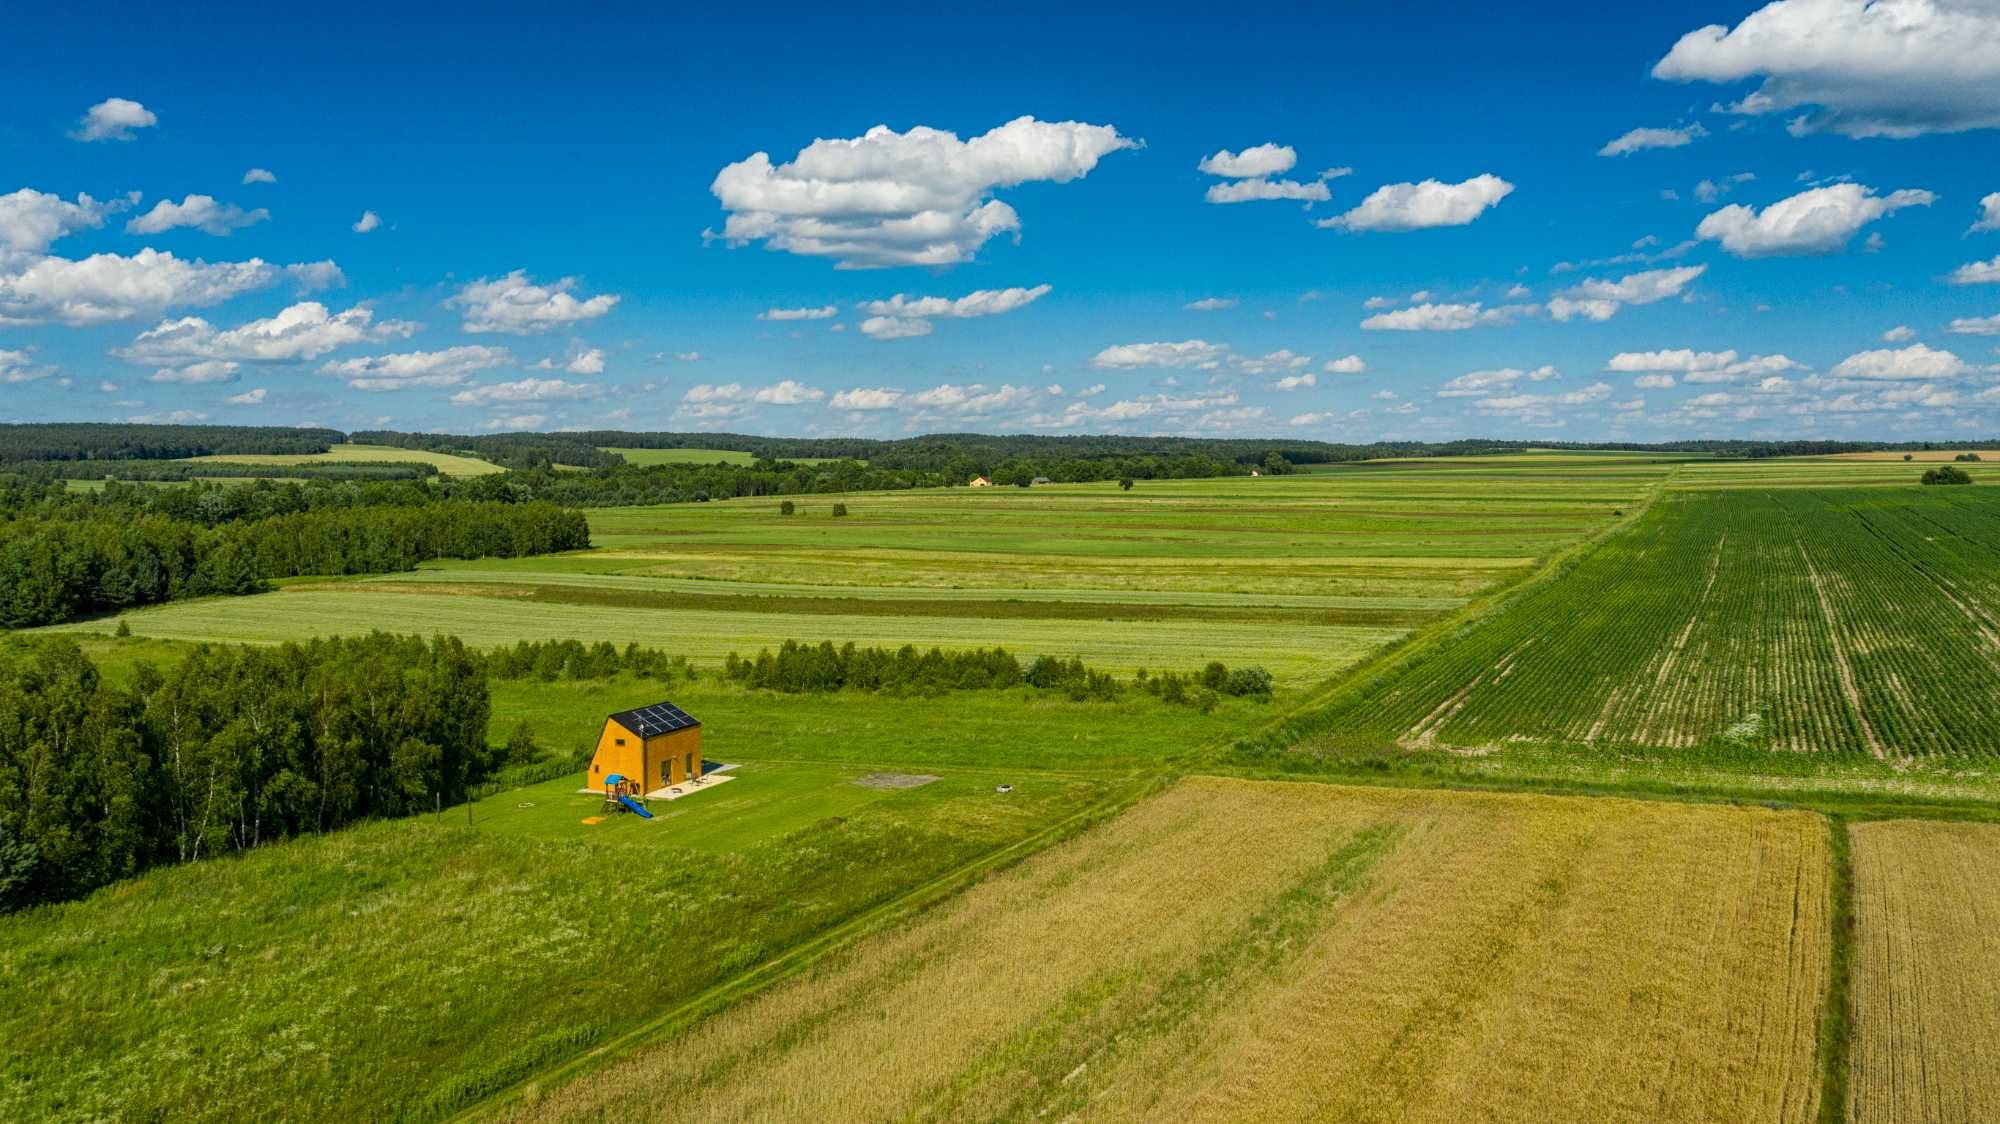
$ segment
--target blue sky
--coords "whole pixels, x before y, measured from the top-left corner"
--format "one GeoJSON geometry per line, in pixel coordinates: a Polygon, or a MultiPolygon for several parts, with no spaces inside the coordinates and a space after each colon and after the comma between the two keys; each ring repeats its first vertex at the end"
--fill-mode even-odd
{"type": "Polygon", "coordinates": [[[1485,436],[1650,440],[1699,436],[1986,437],[2000,433],[2000,228],[2000,44],[2000,7],[1987,0],[1784,0],[1768,5],[1366,5],[939,8],[347,6],[338,18],[266,9],[17,11],[0,88],[0,419],[146,419],[476,431],[573,427],[899,435],[942,430],[1290,435],[1337,440],[1485,436]]]}

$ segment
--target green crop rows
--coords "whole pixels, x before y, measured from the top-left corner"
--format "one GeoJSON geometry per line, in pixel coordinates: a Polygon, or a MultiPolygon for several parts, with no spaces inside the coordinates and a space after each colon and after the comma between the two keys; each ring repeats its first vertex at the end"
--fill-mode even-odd
{"type": "Polygon", "coordinates": [[[1718,746],[1888,758],[1980,759],[2000,750],[2000,497],[1991,490],[1670,492],[1632,528],[1590,553],[1559,581],[1545,583],[1373,689],[1356,689],[1315,722],[1321,747],[1491,750],[1526,743],[1670,748],[1718,746]]]}

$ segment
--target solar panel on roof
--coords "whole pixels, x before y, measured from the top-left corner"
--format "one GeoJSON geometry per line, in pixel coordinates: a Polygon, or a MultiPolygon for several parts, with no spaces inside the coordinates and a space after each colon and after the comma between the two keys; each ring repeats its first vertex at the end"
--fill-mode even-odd
{"type": "Polygon", "coordinates": [[[700,725],[699,721],[677,706],[668,701],[615,714],[611,718],[643,737],[651,737],[700,725]]]}

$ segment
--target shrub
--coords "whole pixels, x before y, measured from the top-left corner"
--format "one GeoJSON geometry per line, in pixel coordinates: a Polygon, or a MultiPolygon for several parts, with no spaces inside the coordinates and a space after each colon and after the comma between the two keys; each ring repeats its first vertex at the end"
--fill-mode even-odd
{"type": "Polygon", "coordinates": [[[128,621],[122,618],[118,622],[114,635],[118,638],[128,638],[133,634],[128,621]]]}
{"type": "Polygon", "coordinates": [[[785,500],[781,502],[779,510],[781,515],[790,516],[794,514],[796,510],[796,506],[793,500],[785,500]]]}
{"type": "Polygon", "coordinates": [[[848,513],[845,503],[837,503],[832,505],[832,516],[836,518],[845,517],[848,513]]]}
{"type": "Polygon", "coordinates": [[[1119,485],[1122,490],[1129,491],[1134,487],[1134,479],[1128,475],[1119,479],[1119,485]]]}
{"type": "Polygon", "coordinates": [[[1260,667],[1245,667],[1229,671],[1219,688],[1222,693],[1237,697],[1252,697],[1267,698],[1272,694],[1273,678],[1268,671],[1260,667]]]}
{"type": "Polygon", "coordinates": [[[1921,478],[1923,485],[1951,485],[1972,484],[1972,479],[1966,472],[1951,465],[1945,465],[1926,471],[1921,478]]]}
{"type": "Polygon", "coordinates": [[[1980,454],[1972,452],[1957,454],[1954,459],[1958,462],[1980,462],[1982,459],[1980,454]]]}
{"type": "Polygon", "coordinates": [[[1201,685],[1211,689],[1220,689],[1227,678],[1228,672],[1226,665],[1219,661],[1212,661],[1204,667],[1200,677],[1201,685]]]}

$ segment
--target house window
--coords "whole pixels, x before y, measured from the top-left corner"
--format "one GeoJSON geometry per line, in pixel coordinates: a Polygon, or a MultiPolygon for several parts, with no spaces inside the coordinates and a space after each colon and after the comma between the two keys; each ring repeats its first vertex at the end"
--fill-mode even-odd
{"type": "Polygon", "coordinates": [[[615,744],[621,747],[626,744],[624,737],[615,739],[615,744]]]}

